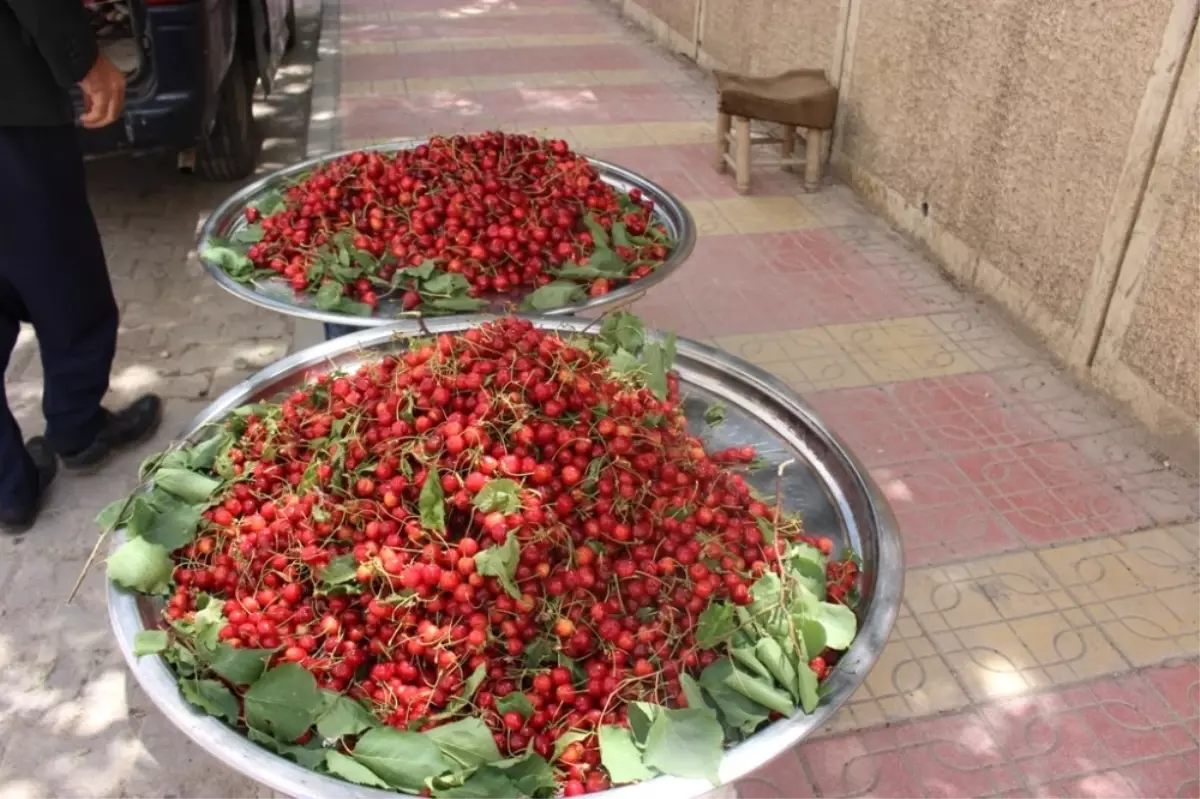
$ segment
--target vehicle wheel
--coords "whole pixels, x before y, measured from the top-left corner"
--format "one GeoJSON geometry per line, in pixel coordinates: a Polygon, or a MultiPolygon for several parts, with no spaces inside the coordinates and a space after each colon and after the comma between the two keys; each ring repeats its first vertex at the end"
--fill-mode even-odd
{"type": "Polygon", "coordinates": [[[294,0],[288,0],[287,10],[285,16],[285,25],[287,38],[285,48],[285,52],[289,52],[294,48],[298,41],[297,28],[297,20],[294,0]]]}
{"type": "Polygon", "coordinates": [[[199,148],[198,165],[200,172],[210,180],[225,181],[238,180],[251,174],[256,166],[260,143],[253,117],[253,104],[252,83],[248,76],[255,74],[253,64],[241,58],[235,57],[220,89],[214,127],[199,148]]]}

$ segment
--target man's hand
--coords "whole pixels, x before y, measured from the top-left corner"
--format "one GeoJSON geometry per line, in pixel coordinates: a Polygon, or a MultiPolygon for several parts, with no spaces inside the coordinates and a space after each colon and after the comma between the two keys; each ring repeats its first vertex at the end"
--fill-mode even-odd
{"type": "Polygon", "coordinates": [[[85,109],[80,120],[85,128],[100,128],[108,125],[117,120],[123,109],[125,93],[125,77],[117,67],[102,53],[79,85],[84,97],[85,109]]]}

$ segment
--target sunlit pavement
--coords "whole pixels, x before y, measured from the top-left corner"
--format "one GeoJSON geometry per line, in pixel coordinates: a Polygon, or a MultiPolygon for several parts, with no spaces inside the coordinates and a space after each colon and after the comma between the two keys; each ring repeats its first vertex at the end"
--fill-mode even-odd
{"type": "MultiPolygon", "coordinates": [[[[980,304],[958,291],[839,184],[806,196],[798,176],[761,171],[749,198],[712,170],[715,99],[702,74],[648,43],[597,0],[342,1],[335,37],[321,42],[337,103],[314,105],[334,147],[500,126],[562,137],[584,151],[641,171],[685,199],[700,226],[700,241],[684,272],[651,293],[633,309],[653,324],[716,344],[772,371],[802,394],[870,467],[901,520],[908,567],[905,602],[891,641],[868,681],[821,735],[737,786],[742,797],[851,796],[1196,796],[1200,715],[1197,483],[1158,458],[1135,426],[1081,388],[980,304]]],[[[0,796],[248,796],[263,792],[186,742],[142,697],[110,645],[99,573],[91,575],[76,606],[61,605],[95,538],[90,519],[103,504],[130,487],[140,453],[129,455],[102,476],[59,485],[45,521],[22,539],[0,541],[0,796]]],[[[292,325],[233,301],[205,280],[188,253],[197,221],[229,190],[173,175],[170,163],[97,163],[93,185],[126,321],[113,390],[125,397],[150,387],[173,397],[168,431],[175,431],[204,401],[287,349],[292,325]]],[[[292,66],[284,100],[262,110],[273,131],[266,160],[278,164],[299,158],[307,67],[292,66]]],[[[8,396],[34,430],[40,386],[31,337],[9,371],[8,396]]]]}

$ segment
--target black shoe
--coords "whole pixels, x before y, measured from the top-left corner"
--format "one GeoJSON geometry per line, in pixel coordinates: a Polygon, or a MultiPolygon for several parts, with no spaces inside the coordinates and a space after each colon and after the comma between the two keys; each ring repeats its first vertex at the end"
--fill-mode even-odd
{"type": "Polygon", "coordinates": [[[34,524],[42,506],[46,491],[57,475],[58,461],[43,437],[35,437],[26,442],[26,448],[38,473],[38,495],[36,500],[30,507],[20,510],[0,509],[0,532],[11,534],[20,534],[29,530],[34,524]]]}
{"type": "Polygon", "coordinates": [[[99,466],[118,450],[147,440],[156,432],[162,421],[163,401],[156,395],[148,394],[138,399],[126,408],[116,412],[104,411],[106,418],[103,428],[91,444],[78,452],[60,455],[64,465],[70,470],[90,470],[99,466]]]}

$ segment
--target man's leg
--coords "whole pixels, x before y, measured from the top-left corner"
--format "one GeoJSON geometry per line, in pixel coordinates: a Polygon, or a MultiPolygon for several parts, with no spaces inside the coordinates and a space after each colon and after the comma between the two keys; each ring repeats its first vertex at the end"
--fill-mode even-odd
{"type": "Polygon", "coordinates": [[[44,372],[44,408],[47,442],[71,468],[89,468],[102,462],[114,449],[152,435],[161,419],[161,400],[146,396],[114,415],[100,405],[107,388],[116,342],[118,315],[97,228],[88,202],[82,158],[73,127],[0,129],[0,180],[7,190],[0,193],[0,239],[6,246],[0,257],[0,276],[15,287],[38,336],[44,372]]]}
{"type": "MultiPolygon", "coordinates": [[[[27,446],[22,439],[22,433],[8,405],[6,392],[0,382],[0,530],[7,533],[22,533],[32,526],[44,497],[45,491],[57,473],[57,460],[43,438],[32,439],[27,446]]],[[[22,303],[5,281],[0,280],[0,376],[6,372],[11,354],[18,337],[19,321],[25,314],[22,303]]]]}

